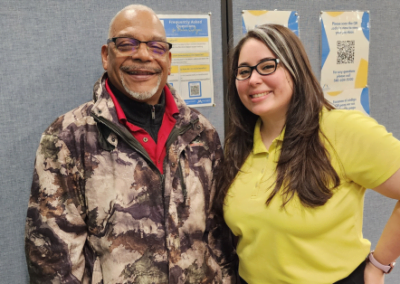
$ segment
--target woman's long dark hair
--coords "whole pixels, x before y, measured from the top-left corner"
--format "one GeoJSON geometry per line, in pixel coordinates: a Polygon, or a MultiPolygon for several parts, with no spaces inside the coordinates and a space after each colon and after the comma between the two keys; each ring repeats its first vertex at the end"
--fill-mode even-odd
{"type": "Polygon", "coordinates": [[[241,49],[246,41],[252,38],[263,42],[277,57],[291,75],[293,82],[293,93],[286,116],[285,133],[281,151],[276,170],[277,177],[273,190],[266,202],[267,206],[278,192],[282,191],[282,203],[283,207],[297,194],[304,207],[315,207],[323,205],[332,197],[332,189],[337,187],[340,183],[339,177],[331,164],[329,155],[321,139],[321,132],[319,122],[321,112],[324,106],[329,110],[334,109],[324,97],[322,89],[311,68],[307,55],[299,38],[289,29],[279,25],[267,24],[250,31],[239,42],[232,53],[227,99],[229,123],[228,130],[225,140],[225,158],[216,179],[217,193],[215,203],[215,210],[221,214],[225,197],[235,177],[253,148],[253,133],[258,116],[249,111],[242,103],[237,92],[235,81],[235,74],[241,49]]]}

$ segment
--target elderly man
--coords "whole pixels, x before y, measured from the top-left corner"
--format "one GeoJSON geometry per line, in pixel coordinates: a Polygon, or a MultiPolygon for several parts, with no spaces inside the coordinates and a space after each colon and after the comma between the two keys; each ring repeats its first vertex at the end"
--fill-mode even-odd
{"type": "Polygon", "coordinates": [[[215,192],[213,172],[219,164],[222,154],[219,138],[214,128],[202,115],[186,106],[184,102],[166,82],[170,72],[171,58],[170,49],[172,45],[167,42],[163,26],[151,8],[139,5],[131,5],[120,11],[111,22],[108,41],[101,49],[103,67],[106,71],[94,87],[94,99],[56,119],[42,136],[36,159],[26,225],[26,253],[31,283],[235,283],[234,272],[236,260],[227,228],[210,210],[215,192]]]}

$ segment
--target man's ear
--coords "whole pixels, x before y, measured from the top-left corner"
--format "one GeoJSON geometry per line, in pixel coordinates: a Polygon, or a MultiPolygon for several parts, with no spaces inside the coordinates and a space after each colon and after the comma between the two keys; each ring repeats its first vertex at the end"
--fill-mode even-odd
{"type": "Polygon", "coordinates": [[[107,71],[108,67],[108,45],[103,45],[101,49],[102,64],[105,71],[107,71]]]}

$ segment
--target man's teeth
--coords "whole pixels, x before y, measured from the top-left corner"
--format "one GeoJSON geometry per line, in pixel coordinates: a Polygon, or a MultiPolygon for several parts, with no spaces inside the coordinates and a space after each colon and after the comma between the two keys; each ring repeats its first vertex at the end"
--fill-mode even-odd
{"type": "Polygon", "coordinates": [[[261,97],[267,95],[267,92],[262,93],[253,95],[251,95],[252,98],[256,98],[261,97]]]}
{"type": "Polygon", "coordinates": [[[151,75],[154,73],[147,71],[129,71],[127,72],[131,75],[151,75]]]}

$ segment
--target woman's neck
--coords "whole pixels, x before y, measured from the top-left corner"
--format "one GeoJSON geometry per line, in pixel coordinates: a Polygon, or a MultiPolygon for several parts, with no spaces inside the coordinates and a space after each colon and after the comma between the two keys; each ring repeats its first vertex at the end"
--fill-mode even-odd
{"type": "Polygon", "coordinates": [[[274,139],[278,137],[281,133],[283,128],[284,128],[286,121],[286,117],[283,117],[279,119],[269,119],[261,117],[260,117],[262,121],[261,128],[260,126],[261,137],[266,149],[269,149],[274,139]]]}

